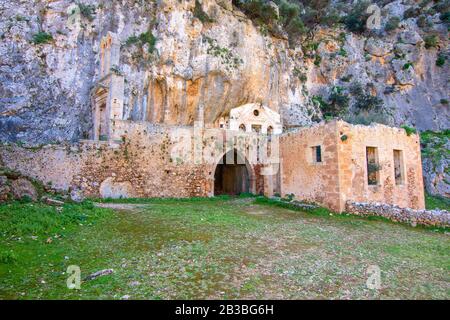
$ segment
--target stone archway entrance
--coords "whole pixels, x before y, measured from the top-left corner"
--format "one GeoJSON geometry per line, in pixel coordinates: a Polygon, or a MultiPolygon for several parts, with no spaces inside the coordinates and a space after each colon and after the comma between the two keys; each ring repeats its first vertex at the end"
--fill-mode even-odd
{"type": "Polygon", "coordinates": [[[214,175],[214,195],[238,195],[244,193],[249,193],[253,191],[252,183],[253,183],[251,168],[245,158],[235,150],[231,150],[223,156],[222,160],[216,167],[214,175]]]}

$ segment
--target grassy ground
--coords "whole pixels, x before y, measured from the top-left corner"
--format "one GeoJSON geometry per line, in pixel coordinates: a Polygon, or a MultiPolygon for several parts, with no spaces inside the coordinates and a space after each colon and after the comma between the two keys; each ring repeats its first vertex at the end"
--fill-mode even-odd
{"type": "Polygon", "coordinates": [[[446,233],[409,227],[404,225],[350,216],[336,216],[323,212],[305,213],[265,204],[257,204],[252,198],[212,199],[127,201],[124,205],[104,202],[101,209],[88,204],[78,205],[66,205],[62,211],[40,204],[10,204],[0,206],[0,298],[25,299],[43,298],[54,299],[119,299],[127,294],[131,299],[254,298],[306,299],[341,298],[370,299],[401,298],[450,299],[450,239],[446,233]],[[115,273],[81,283],[81,290],[69,290],[66,286],[66,270],[69,265],[80,265],[83,278],[97,270],[113,268],[115,273]],[[367,269],[372,264],[381,268],[381,290],[372,290],[366,287],[367,269]]]}

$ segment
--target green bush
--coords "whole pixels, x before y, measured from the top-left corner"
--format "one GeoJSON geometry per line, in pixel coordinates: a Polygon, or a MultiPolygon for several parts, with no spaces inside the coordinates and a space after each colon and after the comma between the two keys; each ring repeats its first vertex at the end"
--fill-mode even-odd
{"type": "Polygon", "coordinates": [[[195,1],[194,13],[194,17],[198,18],[202,23],[214,22],[212,21],[214,20],[210,18],[207,13],[203,10],[202,6],[198,0],[195,1]]]}
{"type": "Polygon", "coordinates": [[[444,66],[446,61],[446,57],[442,54],[440,54],[437,59],[436,62],[436,66],[440,67],[444,66]]]}
{"type": "Polygon", "coordinates": [[[334,86],[328,100],[331,102],[325,108],[321,109],[325,117],[339,117],[343,116],[348,112],[349,102],[349,96],[345,93],[343,88],[338,86],[334,86]]]}
{"type": "Polygon", "coordinates": [[[352,124],[369,125],[373,123],[378,123],[388,125],[392,125],[392,121],[388,114],[384,112],[372,112],[368,111],[370,112],[361,112],[349,114],[345,116],[344,120],[352,124]]]}
{"type": "Polygon", "coordinates": [[[407,63],[406,62],[402,68],[403,70],[407,70],[413,67],[413,64],[410,62],[407,63]]]}
{"type": "Polygon", "coordinates": [[[404,19],[414,18],[418,17],[421,13],[421,9],[417,7],[412,7],[408,9],[404,12],[403,18],[404,16],[404,19]]]}
{"type": "Polygon", "coordinates": [[[367,9],[371,3],[368,1],[361,1],[352,7],[351,11],[344,17],[343,21],[348,30],[355,33],[363,33],[366,29],[366,24],[369,16],[367,13],[367,9]]]}
{"type": "Polygon", "coordinates": [[[330,1],[326,0],[311,1],[305,0],[300,1],[294,0],[273,0],[278,5],[279,17],[271,5],[269,0],[233,0],[233,4],[239,8],[249,17],[259,25],[264,25],[268,27],[263,29],[276,34],[280,32],[280,26],[288,35],[290,44],[297,44],[301,38],[307,34],[313,28],[320,24],[333,26],[341,20],[337,10],[329,7],[330,1]]]}
{"type": "Polygon", "coordinates": [[[128,46],[135,44],[137,44],[139,41],[139,37],[135,36],[134,34],[133,36],[131,36],[126,40],[125,45],[128,46]]]}
{"type": "Polygon", "coordinates": [[[380,111],[383,106],[383,100],[377,97],[372,95],[365,90],[363,88],[358,82],[351,87],[350,93],[355,97],[355,102],[354,106],[357,110],[362,111],[368,112],[373,111],[380,111]]]}
{"type": "Polygon", "coordinates": [[[148,44],[149,48],[148,49],[149,53],[151,53],[154,51],[157,39],[156,41],[156,39],[151,32],[152,31],[147,31],[149,32],[143,33],[139,36],[139,38],[143,45],[144,44],[148,44]]]}
{"type": "Polygon", "coordinates": [[[292,42],[294,42],[300,38],[300,37],[306,33],[307,29],[304,24],[300,17],[300,11],[301,9],[299,5],[297,4],[282,0],[279,4],[279,12],[280,16],[279,20],[282,26],[288,34],[292,42]]]}
{"type": "Polygon", "coordinates": [[[432,48],[436,48],[438,45],[439,39],[437,35],[429,35],[424,38],[425,46],[425,48],[429,49],[432,48]]]}
{"type": "Polygon", "coordinates": [[[349,97],[342,87],[336,86],[332,88],[332,89],[327,102],[320,96],[313,96],[311,100],[313,103],[319,107],[325,119],[340,117],[342,117],[347,114],[349,105],[349,97]]]}
{"type": "Polygon", "coordinates": [[[94,20],[94,17],[96,13],[96,7],[93,5],[88,5],[80,3],[77,3],[78,6],[80,10],[80,14],[87,19],[91,21],[94,20]]]}
{"type": "Polygon", "coordinates": [[[154,37],[151,31],[146,31],[148,32],[143,33],[138,36],[133,35],[128,38],[125,43],[126,46],[129,46],[137,44],[143,46],[148,43],[148,49],[149,53],[153,53],[155,49],[155,46],[157,41],[156,37],[154,37]]]}
{"type": "Polygon", "coordinates": [[[412,134],[416,134],[417,132],[418,131],[414,128],[410,127],[406,125],[402,125],[401,128],[403,128],[405,131],[407,135],[407,136],[411,136],[412,134]]]}
{"type": "Polygon", "coordinates": [[[239,8],[248,16],[252,19],[256,21],[260,24],[265,24],[271,26],[276,23],[277,17],[276,11],[270,5],[268,1],[260,0],[233,0],[233,4],[234,4],[239,8]]]}
{"type": "Polygon", "coordinates": [[[427,16],[423,15],[420,15],[417,20],[417,24],[420,28],[424,29],[428,29],[432,27],[433,26],[433,22],[430,20],[429,20],[427,16]]]}
{"type": "Polygon", "coordinates": [[[440,15],[440,20],[446,23],[450,23],[450,11],[443,13],[440,15]]]}
{"type": "Polygon", "coordinates": [[[442,159],[450,159],[450,151],[446,147],[447,143],[450,138],[450,130],[445,130],[440,132],[426,131],[420,134],[421,141],[422,157],[430,159],[434,166],[438,166],[442,159]]]}
{"type": "Polygon", "coordinates": [[[402,20],[398,17],[394,16],[395,17],[391,17],[387,22],[385,26],[385,30],[388,31],[392,31],[397,29],[398,28],[401,21],[402,20]]]}
{"type": "Polygon", "coordinates": [[[32,40],[34,44],[45,44],[53,41],[53,37],[51,34],[44,32],[40,32],[34,35],[32,40]]]}
{"type": "Polygon", "coordinates": [[[329,107],[328,106],[328,105],[324,100],[322,96],[313,96],[311,99],[312,102],[318,106],[322,110],[329,107]]]}
{"type": "Polygon", "coordinates": [[[322,62],[322,58],[321,56],[317,54],[315,57],[314,61],[314,65],[319,66],[320,66],[321,62],[322,62]]]}

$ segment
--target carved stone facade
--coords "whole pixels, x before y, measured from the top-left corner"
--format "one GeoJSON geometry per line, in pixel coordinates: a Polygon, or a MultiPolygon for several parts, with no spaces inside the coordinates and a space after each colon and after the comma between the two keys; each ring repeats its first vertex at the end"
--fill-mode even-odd
{"type": "Polygon", "coordinates": [[[93,127],[92,138],[95,140],[106,140],[115,138],[111,134],[111,126],[114,125],[114,120],[119,120],[123,119],[124,94],[124,78],[120,73],[119,67],[120,59],[120,41],[115,34],[109,32],[107,36],[102,39],[100,47],[100,78],[96,83],[91,92],[91,97],[93,120],[93,127]]]}

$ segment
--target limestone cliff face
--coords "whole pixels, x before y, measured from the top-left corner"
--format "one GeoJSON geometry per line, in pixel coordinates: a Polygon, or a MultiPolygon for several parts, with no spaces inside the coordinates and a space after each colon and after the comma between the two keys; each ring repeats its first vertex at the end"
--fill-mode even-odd
{"type": "MultiPolygon", "coordinates": [[[[192,124],[196,118],[199,106],[205,108],[205,121],[212,124],[232,108],[249,102],[262,102],[282,114],[284,126],[305,125],[321,117],[318,107],[310,101],[313,95],[327,95],[333,85],[346,86],[350,79],[369,86],[371,91],[383,99],[386,107],[392,109],[392,124],[409,123],[421,129],[441,130],[449,126],[449,107],[441,102],[448,99],[448,63],[442,67],[436,67],[437,50],[425,48],[413,19],[404,20],[398,31],[381,38],[366,38],[349,33],[343,37],[339,30],[317,30],[314,36],[321,62],[317,64],[299,48],[289,48],[286,38],[276,38],[258,27],[228,0],[203,0],[202,9],[208,18],[202,21],[194,15],[195,1],[162,0],[157,2],[130,0],[97,2],[85,1],[78,19],[72,2],[67,0],[43,1],[2,1],[0,5],[2,19],[0,26],[2,41],[0,48],[1,59],[0,112],[1,139],[9,141],[44,142],[75,140],[87,135],[91,127],[90,92],[99,70],[99,40],[109,31],[117,33],[122,41],[121,64],[116,68],[126,77],[125,118],[172,124],[192,124]],[[50,34],[54,39],[44,43],[33,43],[33,37],[42,32],[50,34]],[[139,39],[142,34],[153,35],[156,39],[155,48],[139,39]],[[85,8],[91,3],[96,9],[91,12],[85,8]]],[[[406,10],[405,6],[395,1],[384,10],[406,10]]],[[[437,24],[437,29],[444,30],[446,26],[437,24]]]]}
{"type": "MultiPolygon", "coordinates": [[[[360,83],[364,90],[381,98],[388,113],[387,122],[396,125],[409,124],[423,130],[443,130],[449,128],[449,62],[437,67],[438,51],[448,55],[448,27],[435,16],[433,31],[440,36],[440,48],[425,48],[423,35],[413,18],[402,20],[398,29],[381,36],[359,36],[344,30],[317,28],[311,36],[317,46],[311,56],[301,47],[291,48],[285,36],[275,36],[258,26],[228,0],[204,0],[197,3],[203,16],[198,14],[195,1],[161,0],[156,1],[136,0],[103,1],[85,0],[81,7],[68,0],[0,0],[0,113],[0,141],[42,143],[72,141],[88,137],[92,127],[90,92],[99,76],[99,46],[101,38],[110,31],[116,33],[121,41],[121,64],[115,67],[125,78],[124,118],[170,124],[191,125],[197,119],[199,109],[204,109],[205,122],[212,124],[236,106],[260,101],[281,114],[284,126],[303,126],[324,118],[315,97],[321,96],[326,101],[333,87],[349,88],[353,83],[360,83]]],[[[389,2],[383,9],[383,23],[392,16],[401,16],[415,1],[396,1],[389,2]]]]}
{"type": "Polygon", "coordinates": [[[307,124],[310,118],[301,102],[300,88],[292,74],[295,51],[288,49],[287,40],[263,35],[257,27],[228,1],[203,1],[203,7],[212,21],[202,23],[193,13],[196,1],[106,1],[100,6],[95,0],[96,12],[90,17],[82,16],[78,22],[71,13],[70,1],[2,1],[0,2],[2,18],[0,28],[3,40],[0,46],[1,61],[0,136],[2,140],[38,143],[74,140],[87,136],[92,125],[90,103],[90,91],[99,73],[99,41],[109,31],[117,33],[122,41],[121,64],[117,67],[126,79],[124,118],[172,124],[193,124],[200,104],[205,108],[205,122],[212,123],[232,108],[250,102],[263,102],[275,110],[282,112],[290,110],[285,117],[285,123],[307,124]],[[157,39],[153,53],[149,44],[135,39],[149,32],[157,39]],[[39,44],[33,43],[33,37],[40,32],[51,34],[54,40],[39,44]]]}

